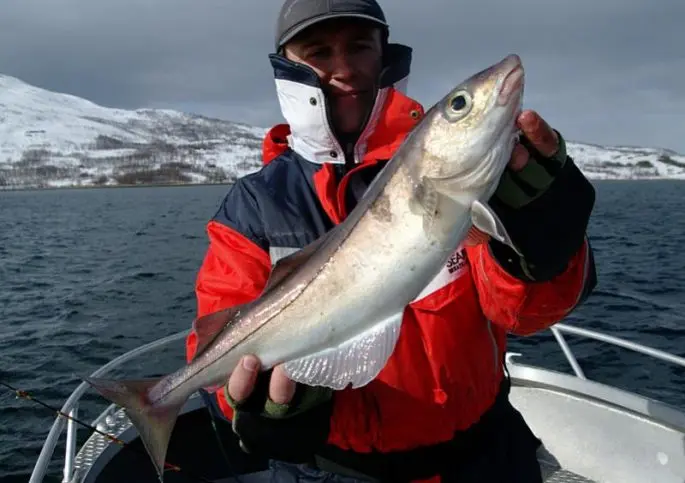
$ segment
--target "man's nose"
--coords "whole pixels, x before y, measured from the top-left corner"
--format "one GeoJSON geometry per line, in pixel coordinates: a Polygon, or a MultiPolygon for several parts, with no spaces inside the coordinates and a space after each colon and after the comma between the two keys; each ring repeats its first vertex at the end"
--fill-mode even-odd
{"type": "Polygon", "coordinates": [[[345,53],[337,53],[332,56],[331,63],[331,77],[338,79],[346,79],[354,77],[355,68],[351,56],[345,53]]]}

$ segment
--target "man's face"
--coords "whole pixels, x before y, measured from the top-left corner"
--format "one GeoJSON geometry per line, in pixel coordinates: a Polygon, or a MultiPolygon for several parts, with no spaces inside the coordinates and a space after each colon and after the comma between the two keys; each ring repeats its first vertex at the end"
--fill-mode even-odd
{"type": "Polygon", "coordinates": [[[337,132],[343,134],[357,133],[373,105],[376,93],[376,85],[382,65],[382,44],[380,31],[367,22],[346,19],[329,21],[314,25],[296,37],[286,45],[285,54],[291,60],[305,64],[313,68],[320,78],[330,104],[333,125],[337,132]]]}

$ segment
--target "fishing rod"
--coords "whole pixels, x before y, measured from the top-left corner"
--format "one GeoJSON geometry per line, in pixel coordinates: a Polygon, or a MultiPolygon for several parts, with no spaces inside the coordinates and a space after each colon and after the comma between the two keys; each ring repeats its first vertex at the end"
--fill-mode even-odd
{"type": "MultiPolygon", "coordinates": [[[[15,393],[18,398],[34,402],[59,416],[72,421],[88,429],[105,437],[110,441],[130,450],[144,455],[149,458],[146,452],[141,450],[118,438],[99,429],[52,406],[38,399],[28,392],[15,387],[5,382],[0,380],[0,385],[15,393]]],[[[201,481],[207,483],[213,483],[213,481],[200,475],[195,474],[178,466],[165,461],[164,464],[165,469],[173,471],[187,477],[192,481],[201,481]]]]}

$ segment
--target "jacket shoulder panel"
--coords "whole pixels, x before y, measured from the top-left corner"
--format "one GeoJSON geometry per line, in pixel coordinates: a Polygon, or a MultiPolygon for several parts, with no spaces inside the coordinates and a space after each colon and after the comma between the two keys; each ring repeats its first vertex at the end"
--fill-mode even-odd
{"type": "Polygon", "coordinates": [[[312,182],[313,175],[321,166],[301,160],[292,150],[286,150],[260,169],[238,179],[229,190],[213,219],[227,225],[249,238],[267,251],[285,247],[294,249],[300,248],[313,241],[330,229],[332,225],[323,212],[312,182]]]}
{"type": "Polygon", "coordinates": [[[264,228],[259,201],[262,196],[255,188],[255,179],[259,178],[260,170],[238,179],[228,190],[212,219],[212,221],[225,225],[249,239],[263,249],[268,251],[268,243],[264,228]]]}

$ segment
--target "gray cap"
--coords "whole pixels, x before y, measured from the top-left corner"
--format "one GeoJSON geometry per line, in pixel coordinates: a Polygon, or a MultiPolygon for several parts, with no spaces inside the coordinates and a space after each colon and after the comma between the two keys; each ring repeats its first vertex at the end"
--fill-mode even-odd
{"type": "Polygon", "coordinates": [[[275,46],[277,51],[287,42],[303,30],[321,21],[344,17],[352,17],[364,19],[375,22],[384,27],[388,27],[383,10],[375,0],[285,0],[281,8],[276,27],[275,46]]]}

